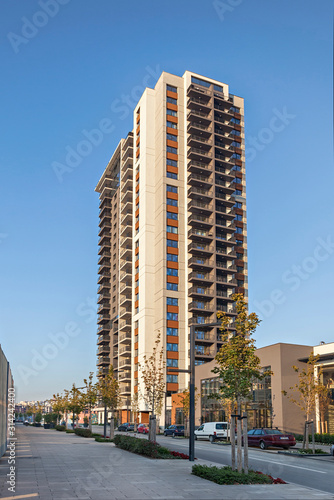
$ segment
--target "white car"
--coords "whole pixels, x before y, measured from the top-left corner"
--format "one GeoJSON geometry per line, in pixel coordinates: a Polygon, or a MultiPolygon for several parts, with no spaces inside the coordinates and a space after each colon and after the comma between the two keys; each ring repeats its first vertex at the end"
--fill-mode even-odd
{"type": "Polygon", "coordinates": [[[212,444],[215,440],[227,439],[228,435],[228,422],[209,422],[201,425],[195,432],[195,439],[209,439],[212,444]]]}

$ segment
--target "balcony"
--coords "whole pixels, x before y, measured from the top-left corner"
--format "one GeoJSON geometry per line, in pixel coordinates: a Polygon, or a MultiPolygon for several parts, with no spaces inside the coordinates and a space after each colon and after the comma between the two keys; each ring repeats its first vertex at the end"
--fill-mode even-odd
{"type": "Polygon", "coordinates": [[[188,184],[192,186],[198,186],[202,187],[204,183],[207,190],[212,184],[212,180],[211,176],[198,175],[198,174],[193,173],[188,176],[188,184]]]}
{"type": "Polygon", "coordinates": [[[209,242],[213,240],[213,232],[206,231],[202,229],[197,229],[193,228],[188,231],[188,238],[193,240],[195,239],[209,242]]]}
{"type": "Polygon", "coordinates": [[[189,252],[194,253],[201,254],[199,255],[207,254],[211,255],[214,253],[214,249],[213,245],[208,245],[197,242],[191,242],[188,246],[188,248],[189,252]]]}
{"type": "Polygon", "coordinates": [[[131,191],[132,193],[133,181],[132,177],[128,176],[122,181],[121,182],[121,191],[122,193],[126,191],[131,191]]]}
{"type": "Polygon", "coordinates": [[[111,240],[111,233],[109,232],[110,233],[106,233],[102,236],[101,237],[98,242],[98,245],[101,246],[111,247],[110,238],[111,240]]]}
{"type": "Polygon", "coordinates": [[[211,125],[204,124],[200,122],[196,121],[193,121],[188,124],[187,131],[190,134],[201,135],[206,138],[209,138],[212,134],[212,129],[211,125]]]}
{"type": "Polygon", "coordinates": [[[188,137],[188,138],[187,142],[188,146],[196,148],[202,148],[207,151],[211,150],[212,144],[212,139],[208,138],[203,135],[197,135],[193,134],[188,137]]]}
{"type": "Polygon", "coordinates": [[[107,273],[110,269],[111,265],[110,261],[105,261],[99,266],[98,270],[98,274],[104,274],[107,270],[107,273]]]}
{"type": "Polygon", "coordinates": [[[189,224],[206,228],[212,227],[214,223],[214,221],[213,217],[207,217],[200,215],[196,212],[191,212],[188,218],[188,224],[189,224]]]}
{"type": "Polygon", "coordinates": [[[204,314],[209,313],[210,315],[214,312],[215,308],[215,304],[208,302],[195,301],[197,300],[190,302],[189,307],[188,305],[188,310],[192,312],[199,311],[204,314]]]}
{"type": "Polygon", "coordinates": [[[210,284],[213,282],[214,278],[214,277],[212,273],[207,273],[192,271],[188,276],[188,280],[193,283],[194,282],[210,284]]]}
{"type": "Polygon", "coordinates": [[[109,312],[110,307],[109,302],[110,301],[102,303],[98,308],[98,312],[97,310],[98,313],[102,313],[102,311],[107,312],[109,312]]]}
{"type": "Polygon", "coordinates": [[[204,149],[194,148],[196,147],[192,147],[188,149],[188,158],[199,161],[203,163],[209,163],[212,159],[212,152],[204,149]]]}
{"type": "Polygon", "coordinates": [[[130,258],[125,259],[123,255],[120,262],[120,270],[125,271],[123,270],[128,270],[130,271],[132,267],[132,259],[130,258]]]}
{"type": "MultiPolygon", "coordinates": [[[[109,302],[111,296],[110,293],[105,292],[101,293],[98,290],[99,295],[97,303],[100,304],[105,301],[108,302],[109,302]]],[[[99,289],[101,288],[100,286],[99,289]]]]}
{"type": "Polygon", "coordinates": [[[131,307],[121,307],[120,310],[120,318],[126,319],[127,318],[131,318],[132,312],[131,307]]]}
{"type": "Polygon", "coordinates": [[[110,353],[110,349],[109,345],[101,345],[101,346],[97,348],[97,355],[104,355],[102,354],[108,355],[110,353]]]}
{"type": "Polygon", "coordinates": [[[217,297],[222,297],[226,299],[227,300],[232,300],[231,297],[233,294],[232,292],[228,292],[224,290],[220,290],[218,289],[216,293],[217,297]]]}
{"type": "Polygon", "coordinates": [[[105,313],[103,314],[99,314],[98,317],[98,321],[96,321],[100,324],[103,323],[110,322],[110,315],[105,313]]]}
{"type": "Polygon", "coordinates": [[[103,221],[100,222],[99,227],[100,227],[98,235],[100,238],[103,234],[103,231],[107,231],[110,232],[112,228],[112,225],[111,220],[108,216],[108,218],[104,218],[103,221]]]}
{"type": "Polygon", "coordinates": [[[214,290],[211,289],[206,287],[192,286],[188,291],[188,296],[194,297],[195,296],[199,296],[203,297],[204,301],[206,298],[207,300],[211,299],[214,293],[214,290]]]}
{"type": "Polygon", "coordinates": [[[128,190],[124,192],[121,197],[121,203],[126,204],[124,203],[132,202],[133,196],[133,192],[132,190],[128,190]]]}
{"type": "Polygon", "coordinates": [[[195,329],[195,341],[197,342],[201,342],[208,343],[206,342],[212,343],[214,342],[214,338],[213,334],[208,332],[209,331],[196,331],[195,329]]]}
{"type": "Polygon", "coordinates": [[[131,354],[131,344],[127,345],[125,345],[119,348],[119,356],[130,356],[131,354]]]}
{"type": "Polygon", "coordinates": [[[101,287],[105,287],[109,289],[110,289],[110,277],[111,277],[110,273],[105,273],[107,272],[100,274],[98,278],[98,284],[100,285],[99,289],[99,291],[101,287]]]}
{"type": "Polygon", "coordinates": [[[193,95],[196,93],[194,93],[189,96],[187,103],[187,106],[189,109],[202,110],[205,112],[207,112],[211,111],[211,96],[210,94],[202,93],[197,93],[197,95],[193,95]]]}
{"type": "Polygon", "coordinates": [[[97,329],[97,333],[98,335],[103,334],[109,334],[110,330],[110,324],[100,324],[97,329]]]}
{"type": "Polygon", "coordinates": [[[97,377],[103,377],[107,375],[109,371],[110,370],[106,367],[100,367],[97,372],[97,377]]]}
{"type": "Polygon", "coordinates": [[[131,343],[131,332],[126,332],[121,334],[120,335],[119,340],[119,344],[127,344],[131,343]]]}
{"type": "Polygon", "coordinates": [[[189,317],[189,322],[190,326],[192,324],[198,326],[199,326],[202,328],[215,328],[212,326],[205,326],[210,324],[216,321],[216,317],[215,320],[213,320],[209,317],[198,316],[194,316],[190,318],[189,317]]]}
{"type": "Polygon", "coordinates": [[[131,387],[130,385],[126,385],[126,386],[121,385],[120,388],[120,394],[123,395],[130,394],[131,392],[131,387]]]}
{"type": "Polygon", "coordinates": [[[98,345],[105,344],[109,344],[110,340],[110,336],[108,335],[99,335],[97,342],[98,345]]]}
{"type": "Polygon", "coordinates": [[[225,230],[229,232],[234,233],[235,229],[235,225],[234,223],[223,218],[217,217],[216,218],[216,225],[219,226],[223,227],[224,229],[225,230]]]}
{"type": "Polygon", "coordinates": [[[130,281],[129,282],[125,282],[120,288],[120,294],[131,294],[132,290],[132,285],[130,281]]]}
{"type": "Polygon", "coordinates": [[[188,262],[188,266],[192,268],[208,269],[212,269],[214,266],[214,260],[212,259],[208,259],[201,257],[197,256],[195,256],[190,258],[188,262]]]}
{"type": "Polygon", "coordinates": [[[126,306],[131,307],[132,303],[132,299],[131,294],[126,295],[122,294],[120,296],[120,306],[126,306]]]}
{"type": "Polygon", "coordinates": [[[223,269],[229,272],[233,272],[233,273],[237,271],[237,270],[233,263],[221,261],[217,260],[216,265],[217,268],[222,269],[223,269]]]}
{"type": "Polygon", "coordinates": [[[236,258],[236,254],[233,248],[229,247],[223,247],[217,246],[216,251],[217,254],[230,257],[231,258],[236,258]]]}
{"type": "Polygon", "coordinates": [[[201,97],[209,99],[211,98],[211,93],[207,90],[201,86],[194,84],[190,84],[187,90],[187,94],[188,96],[201,97]]]}
{"type": "Polygon", "coordinates": [[[128,244],[123,246],[120,248],[120,259],[127,258],[132,256],[132,244],[128,244]]]}
{"type": "Polygon", "coordinates": [[[131,367],[131,359],[129,356],[128,358],[124,358],[121,360],[120,360],[119,364],[119,368],[131,367]]]}
{"type": "Polygon", "coordinates": [[[122,213],[121,224],[122,226],[127,225],[132,225],[132,210],[127,210],[122,213]]]}
{"type": "Polygon", "coordinates": [[[192,160],[192,161],[188,163],[188,170],[191,172],[199,173],[201,175],[207,176],[211,175],[211,173],[213,169],[212,163],[207,163],[194,160],[192,160]]]}
{"type": "Polygon", "coordinates": [[[131,325],[129,321],[127,320],[124,320],[120,321],[120,323],[119,330],[122,331],[129,331],[127,332],[131,331],[131,325]]]}
{"type": "Polygon", "coordinates": [[[202,346],[195,346],[195,355],[198,359],[198,357],[203,358],[213,358],[215,355],[215,350],[212,348],[206,347],[203,349],[199,348],[202,346]]]}
{"type": "Polygon", "coordinates": [[[120,239],[120,248],[132,248],[132,236],[127,235],[121,238],[120,239]]]}
{"type": "Polygon", "coordinates": [[[206,203],[194,198],[195,199],[191,199],[188,204],[188,208],[189,210],[196,209],[200,210],[200,212],[209,214],[213,212],[213,204],[211,203],[206,203]]]}
{"type": "Polygon", "coordinates": [[[223,276],[225,275],[217,275],[216,279],[217,283],[221,283],[224,284],[228,286],[235,286],[237,285],[237,281],[232,277],[229,275],[223,276]]]}
{"type": "Polygon", "coordinates": [[[203,189],[199,187],[195,186],[191,186],[188,191],[188,195],[189,197],[193,197],[200,198],[198,199],[205,201],[203,202],[212,200],[213,194],[213,190],[211,189],[203,189]]]}
{"type": "Polygon", "coordinates": [[[208,126],[211,124],[212,118],[211,110],[202,108],[204,109],[201,110],[197,109],[191,109],[188,113],[187,117],[188,121],[193,122],[191,121],[198,122],[204,126],[208,126]]]}
{"type": "Polygon", "coordinates": [[[110,364],[110,359],[109,357],[105,357],[101,356],[102,357],[99,357],[96,363],[97,366],[109,366],[110,364]]]}
{"type": "Polygon", "coordinates": [[[105,259],[109,262],[111,258],[111,252],[107,251],[103,251],[102,254],[101,253],[98,261],[98,265],[100,265],[103,261],[105,259]]]}
{"type": "Polygon", "coordinates": [[[125,372],[123,372],[119,374],[118,380],[121,382],[127,381],[131,381],[131,372],[129,371],[125,372]]]}
{"type": "Polygon", "coordinates": [[[121,237],[127,237],[125,236],[131,237],[132,235],[132,225],[123,225],[122,224],[120,233],[121,237]]]}

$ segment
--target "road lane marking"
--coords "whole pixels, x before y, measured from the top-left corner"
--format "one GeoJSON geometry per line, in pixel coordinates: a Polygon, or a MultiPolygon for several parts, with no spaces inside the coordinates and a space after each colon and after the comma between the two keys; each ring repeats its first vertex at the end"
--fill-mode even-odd
{"type": "Polygon", "coordinates": [[[272,463],[280,465],[284,467],[288,467],[299,468],[299,469],[311,471],[319,473],[327,474],[327,472],[316,469],[307,468],[305,467],[288,464],[285,464],[281,462],[277,462],[272,460],[268,460],[256,458],[252,457],[253,460],[258,461],[262,461],[268,463],[272,463]]]}

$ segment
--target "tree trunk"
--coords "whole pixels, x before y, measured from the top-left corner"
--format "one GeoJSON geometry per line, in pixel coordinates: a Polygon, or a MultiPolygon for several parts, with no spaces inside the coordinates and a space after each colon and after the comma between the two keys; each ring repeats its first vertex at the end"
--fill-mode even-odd
{"type": "Polygon", "coordinates": [[[112,415],[110,419],[110,439],[113,439],[114,437],[114,416],[112,415]]]}
{"type": "Polygon", "coordinates": [[[89,429],[92,433],[92,424],[91,411],[91,407],[89,410],[89,429]]]}
{"type": "Polygon", "coordinates": [[[248,474],[248,436],[247,431],[248,433],[247,418],[247,414],[245,411],[243,414],[243,433],[244,453],[244,470],[245,474],[248,474]]]}
{"type": "Polygon", "coordinates": [[[238,402],[237,409],[237,415],[238,413],[237,422],[237,467],[238,473],[242,471],[242,431],[241,419],[238,417],[241,417],[241,406],[240,402],[238,402]]]}
{"type": "Polygon", "coordinates": [[[302,447],[303,451],[305,449],[306,437],[306,428],[307,424],[305,421],[304,425],[303,440],[302,447]]]}
{"type": "Polygon", "coordinates": [[[309,448],[309,423],[307,420],[306,425],[306,434],[305,445],[305,449],[308,450],[309,448]]]}
{"type": "Polygon", "coordinates": [[[149,422],[149,440],[153,442],[157,441],[156,440],[156,416],[154,415],[150,415],[149,422]]]}
{"type": "Polygon", "coordinates": [[[313,420],[311,424],[312,428],[312,446],[313,454],[315,454],[315,443],[314,428],[314,422],[313,420]]]}
{"type": "Polygon", "coordinates": [[[235,416],[232,416],[231,414],[231,430],[230,434],[231,444],[231,461],[232,469],[234,472],[235,468],[235,416]]]}

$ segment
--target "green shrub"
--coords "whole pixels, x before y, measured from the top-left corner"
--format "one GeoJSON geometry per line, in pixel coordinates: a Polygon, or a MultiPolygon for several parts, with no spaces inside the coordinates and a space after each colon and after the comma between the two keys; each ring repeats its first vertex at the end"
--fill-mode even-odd
{"type": "Polygon", "coordinates": [[[66,431],[66,426],[62,425],[56,425],[55,428],[57,431],[66,431]]]}
{"type": "MultiPolygon", "coordinates": [[[[322,434],[316,433],[314,434],[315,442],[321,444],[326,444],[330,445],[334,444],[334,434],[322,434]]],[[[295,434],[295,437],[296,441],[301,442],[303,441],[303,435],[297,434],[295,434]]],[[[309,439],[310,443],[312,441],[312,437],[310,433],[309,439]]]]}
{"type": "Polygon", "coordinates": [[[175,458],[167,448],[161,446],[155,442],[147,441],[149,440],[129,436],[121,435],[116,435],[114,438],[114,442],[116,446],[125,450],[152,458],[175,458]]]}
{"type": "Polygon", "coordinates": [[[92,437],[92,432],[88,429],[78,428],[73,432],[78,435],[82,437],[92,437]]]}
{"type": "Polygon", "coordinates": [[[214,482],[221,485],[224,484],[228,485],[239,484],[272,484],[272,479],[268,476],[264,474],[260,474],[250,469],[248,475],[243,472],[233,471],[230,466],[221,467],[201,465],[194,465],[192,468],[192,474],[214,482]]]}
{"type": "Polygon", "coordinates": [[[67,433],[75,433],[75,431],[71,429],[67,429],[66,432],[67,433]]]}
{"type": "MultiPolygon", "coordinates": [[[[313,454],[313,449],[311,448],[307,449],[298,449],[298,453],[301,454],[313,454]]],[[[315,448],[315,454],[326,454],[326,452],[321,449],[317,448],[315,448]]]]}
{"type": "Polygon", "coordinates": [[[94,431],[91,436],[92,437],[102,437],[102,435],[98,433],[94,433],[94,431]]]}
{"type": "Polygon", "coordinates": [[[100,442],[113,442],[113,439],[107,438],[105,438],[100,435],[95,435],[95,441],[100,442]]]}

